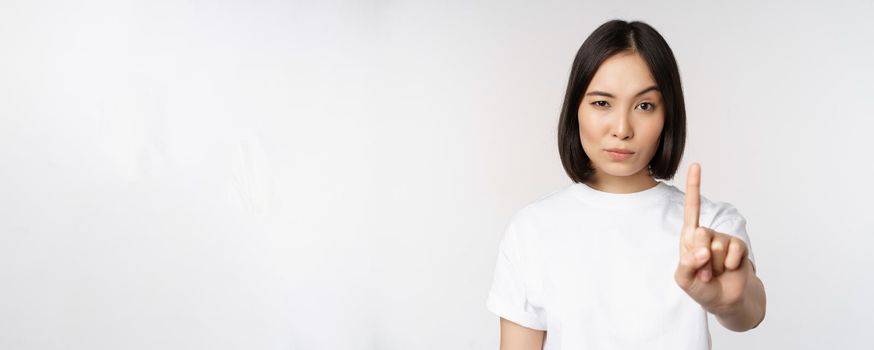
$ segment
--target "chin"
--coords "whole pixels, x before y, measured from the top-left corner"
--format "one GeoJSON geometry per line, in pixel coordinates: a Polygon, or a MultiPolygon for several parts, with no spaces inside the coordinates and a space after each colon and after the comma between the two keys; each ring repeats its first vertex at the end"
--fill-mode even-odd
{"type": "Polygon", "coordinates": [[[614,164],[607,164],[607,166],[601,167],[599,168],[605,173],[611,176],[616,177],[625,177],[635,175],[645,168],[634,165],[628,164],[614,164]]]}

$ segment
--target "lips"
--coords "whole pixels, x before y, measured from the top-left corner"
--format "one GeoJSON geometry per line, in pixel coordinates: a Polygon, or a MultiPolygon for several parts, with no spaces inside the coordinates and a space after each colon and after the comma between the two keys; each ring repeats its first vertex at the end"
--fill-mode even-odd
{"type": "Polygon", "coordinates": [[[615,153],[626,154],[631,154],[635,153],[631,151],[626,149],[614,148],[610,148],[612,149],[606,149],[606,151],[615,153]]]}
{"type": "Polygon", "coordinates": [[[634,153],[628,150],[624,149],[619,149],[613,148],[615,149],[606,149],[605,151],[610,158],[615,161],[622,161],[630,159],[634,153]]]}

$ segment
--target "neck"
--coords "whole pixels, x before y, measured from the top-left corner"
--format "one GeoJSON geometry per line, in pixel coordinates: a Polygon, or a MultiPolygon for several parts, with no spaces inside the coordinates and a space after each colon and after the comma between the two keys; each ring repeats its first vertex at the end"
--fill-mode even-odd
{"type": "Polygon", "coordinates": [[[657,181],[648,174],[648,169],[644,168],[639,172],[635,174],[627,176],[612,176],[596,169],[592,177],[585,183],[591,187],[602,192],[617,193],[631,193],[638,192],[649,189],[657,185],[657,181]]]}

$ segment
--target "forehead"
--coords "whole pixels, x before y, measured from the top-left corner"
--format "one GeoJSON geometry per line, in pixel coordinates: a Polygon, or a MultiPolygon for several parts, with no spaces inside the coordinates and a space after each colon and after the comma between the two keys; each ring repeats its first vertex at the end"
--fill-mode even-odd
{"type": "Polygon", "coordinates": [[[657,85],[651,73],[647,64],[641,56],[637,53],[623,52],[612,56],[605,60],[598,69],[590,82],[586,92],[596,90],[612,93],[619,96],[632,96],[643,89],[653,85],[657,85]]]}

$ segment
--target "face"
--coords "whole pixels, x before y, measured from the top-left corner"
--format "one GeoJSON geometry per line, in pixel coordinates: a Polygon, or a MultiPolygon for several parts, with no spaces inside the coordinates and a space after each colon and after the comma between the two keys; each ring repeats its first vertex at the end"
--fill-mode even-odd
{"type": "Polygon", "coordinates": [[[578,111],[581,143],[595,170],[595,177],[602,180],[606,177],[637,177],[648,176],[648,165],[656,151],[664,122],[664,107],[661,95],[645,61],[639,54],[623,52],[607,58],[597,70],[584,95],[578,111]],[[613,153],[609,149],[617,149],[625,153],[613,153]]]}

